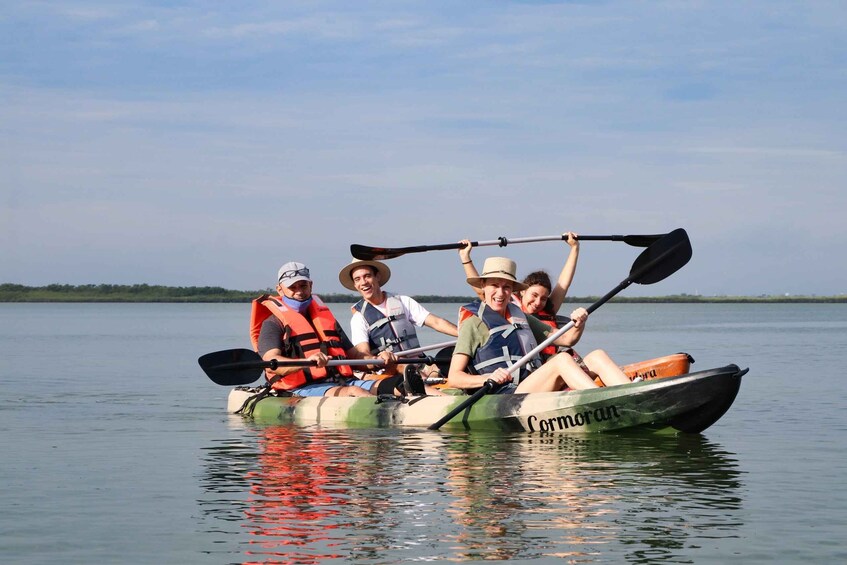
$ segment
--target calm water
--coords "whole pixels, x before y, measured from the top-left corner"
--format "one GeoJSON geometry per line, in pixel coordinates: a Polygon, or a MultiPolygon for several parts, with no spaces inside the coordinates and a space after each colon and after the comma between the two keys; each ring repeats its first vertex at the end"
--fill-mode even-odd
{"type": "MultiPolygon", "coordinates": [[[[594,314],[580,351],[603,346],[621,363],[682,351],[691,353],[697,370],[732,363],[751,368],[733,408],[713,427],[697,437],[622,435],[563,437],[535,435],[257,426],[223,414],[227,390],[210,382],[195,363],[199,354],[247,345],[248,305],[0,305],[0,479],[3,489],[0,517],[0,560],[4,563],[159,563],[472,561],[477,560],[667,563],[841,561],[847,560],[847,456],[844,367],[847,356],[847,305],[606,305],[594,314]]],[[[435,313],[454,319],[455,305],[430,305],[435,313]]],[[[445,341],[444,336],[424,332],[423,343],[445,341]]],[[[333,308],[346,321],[345,306],[333,308]]]]}

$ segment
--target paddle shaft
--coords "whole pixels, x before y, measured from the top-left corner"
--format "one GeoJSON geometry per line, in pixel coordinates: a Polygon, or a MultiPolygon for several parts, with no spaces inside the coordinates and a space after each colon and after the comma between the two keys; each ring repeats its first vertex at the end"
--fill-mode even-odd
{"type": "MultiPolygon", "coordinates": [[[[461,249],[464,245],[458,242],[452,243],[395,248],[373,247],[355,244],[350,246],[351,253],[356,259],[373,260],[390,259],[409,253],[415,253],[440,250],[461,249]]],[[[576,238],[581,241],[622,241],[630,245],[638,247],[647,247],[665,234],[657,234],[655,235],[580,235],[576,238]]],[[[557,235],[511,238],[501,237],[495,240],[481,241],[470,241],[471,247],[496,246],[504,247],[510,244],[567,240],[567,234],[559,234],[557,235]]]]}
{"type": "MultiPolygon", "coordinates": [[[[454,340],[396,352],[394,356],[398,358],[395,364],[410,364],[420,362],[432,363],[433,359],[426,357],[411,359],[404,359],[405,357],[434,349],[452,346],[456,344],[456,340],[454,340]]],[[[386,364],[385,361],[379,358],[373,359],[331,360],[325,366],[365,366],[369,365],[382,366],[386,364]]],[[[276,361],[277,367],[294,366],[314,366],[315,362],[304,359],[302,360],[276,361]]]]}
{"type": "Polygon", "coordinates": [[[426,351],[453,346],[456,344],[456,340],[449,341],[433,344],[412,349],[404,350],[394,353],[397,358],[415,354],[426,351]]]}
{"type": "MultiPolygon", "coordinates": [[[[201,367],[210,379],[217,384],[225,386],[236,386],[250,384],[260,377],[259,373],[253,372],[261,369],[282,367],[286,366],[307,367],[315,366],[315,362],[305,359],[264,361],[256,352],[250,349],[233,349],[210,353],[202,356],[198,360],[201,367]]],[[[409,357],[427,350],[454,346],[455,340],[397,352],[398,364],[419,363],[431,364],[438,361],[429,357],[409,357]]],[[[343,365],[356,366],[362,365],[381,366],[386,365],[382,359],[369,359],[345,360],[341,359],[331,360],[327,366],[339,366],[343,365]]]]}
{"type": "Polygon", "coordinates": [[[454,418],[459,413],[467,407],[475,403],[483,396],[484,396],[494,388],[496,384],[493,380],[489,379],[485,381],[482,387],[453,409],[447,414],[436,422],[429,426],[428,429],[433,430],[437,430],[446,423],[454,418]]]}
{"type": "MultiPolygon", "coordinates": [[[[283,367],[313,367],[317,365],[315,361],[304,359],[280,360],[273,359],[266,361],[245,361],[216,365],[215,370],[232,370],[249,369],[253,368],[262,369],[266,368],[275,369],[283,367]]],[[[352,359],[348,360],[344,359],[330,359],[325,366],[329,367],[346,366],[382,366],[386,365],[385,361],[379,358],[374,359],[352,359]]],[[[433,363],[434,359],[427,357],[422,357],[418,358],[398,358],[395,364],[433,363]]]]}

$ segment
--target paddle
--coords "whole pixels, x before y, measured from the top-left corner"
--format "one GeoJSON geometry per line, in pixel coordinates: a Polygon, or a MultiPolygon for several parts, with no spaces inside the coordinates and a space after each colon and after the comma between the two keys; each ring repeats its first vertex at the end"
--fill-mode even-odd
{"type": "MultiPolygon", "coordinates": [[[[629,276],[609,292],[587,308],[589,315],[621,291],[633,283],[645,285],[658,282],[666,278],[684,266],[692,257],[692,249],[686,232],[682,229],[677,229],[663,236],[644,250],[636,259],[631,268],[629,276]]],[[[477,401],[496,385],[492,380],[487,380],[479,390],[439,420],[430,426],[429,429],[436,430],[477,401]]],[[[508,369],[513,376],[537,354],[573,327],[574,323],[570,322],[550,335],[542,342],[508,369]]]]}
{"type": "MultiPolygon", "coordinates": [[[[275,360],[265,361],[257,353],[252,350],[242,348],[218,351],[206,354],[199,358],[198,362],[203,370],[211,380],[217,384],[225,386],[237,386],[251,384],[261,376],[261,371],[257,375],[257,370],[268,368],[274,369],[287,366],[298,367],[304,367],[315,366],[315,362],[304,359],[281,361],[275,360]]],[[[434,360],[428,357],[404,358],[408,356],[428,350],[453,345],[456,341],[450,341],[398,352],[397,364],[424,363],[430,364],[434,360]]],[[[351,360],[330,360],[327,365],[331,367],[344,365],[353,366],[382,365],[386,364],[380,359],[353,359],[351,360]]]]}
{"type": "MultiPolygon", "coordinates": [[[[384,260],[398,257],[408,253],[415,253],[438,250],[460,249],[464,246],[459,242],[453,243],[395,248],[376,247],[354,244],[350,246],[351,253],[354,258],[362,260],[384,260]]],[[[664,233],[654,235],[581,235],[576,238],[581,241],[622,241],[632,246],[639,247],[647,247],[662,237],[664,233]]],[[[504,247],[509,244],[568,240],[566,235],[549,236],[528,237],[507,239],[506,237],[501,237],[496,240],[484,241],[471,241],[471,247],[496,245],[504,247]]]]}

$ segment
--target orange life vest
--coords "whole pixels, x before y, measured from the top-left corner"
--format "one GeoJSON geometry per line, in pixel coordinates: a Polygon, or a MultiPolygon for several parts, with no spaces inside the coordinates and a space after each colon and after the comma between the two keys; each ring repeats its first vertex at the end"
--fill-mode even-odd
{"type": "MultiPolygon", "coordinates": [[[[341,345],[340,336],[336,330],[337,322],[330,310],[316,295],[312,295],[312,301],[309,305],[305,316],[290,308],[278,297],[271,297],[266,294],[253,300],[251,314],[251,340],[254,350],[258,351],[258,340],[262,324],[271,314],[282,322],[297,357],[304,358],[322,350],[328,357],[346,359],[346,352],[341,345]]],[[[272,389],[291,390],[307,384],[320,381],[335,375],[329,373],[326,368],[309,367],[286,375],[272,384],[272,389]]],[[[338,366],[332,368],[343,377],[353,377],[353,372],[350,366],[338,366]]],[[[284,349],[284,344],[280,344],[280,348],[284,349]]]]}
{"type": "MultiPolygon", "coordinates": [[[[545,309],[540,309],[533,316],[544,323],[550,326],[553,330],[557,330],[558,328],[556,316],[551,314],[545,309]]],[[[552,344],[544,348],[541,353],[545,358],[557,354],[557,347],[552,344]]]]}
{"type": "MultiPolygon", "coordinates": [[[[555,315],[551,313],[544,308],[531,315],[550,326],[554,330],[559,329],[555,315]]],[[[546,359],[556,354],[558,350],[556,345],[551,344],[543,349],[540,354],[546,359]]],[[[524,313],[526,313],[518,296],[514,295],[512,297],[512,302],[521,308],[524,313]]]]}
{"type": "MultiPolygon", "coordinates": [[[[547,309],[542,309],[532,315],[555,330],[559,329],[558,323],[556,315],[552,314],[547,309]]],[[[569,347],[563,350],[571,355],[575,361],[585,373],[591,375],[591,372],[580,355],[573,349],[573,348],[569,347]]],[[[559,353],[558,347],[552,344],[542,349],[541,354],[545,359],[559,353]]]]}

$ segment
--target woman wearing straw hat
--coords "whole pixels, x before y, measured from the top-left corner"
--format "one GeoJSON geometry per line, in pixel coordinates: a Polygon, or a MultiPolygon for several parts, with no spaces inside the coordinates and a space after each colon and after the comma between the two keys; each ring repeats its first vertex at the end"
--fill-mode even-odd
{"type": "MultiPolygon", "coordinates": [[[[470,391],[479,388],[489,379],[502,386],[497,392],[506,393],[512,392],[521,393],[558,391],[566,388],[577,389],[594,388],[598,386],[577,364],[571,355],[564,353],[556,354],[543,364],[538,356],[521,368],[519,373],[514,379],[507,369],[533,349],[551,333],[552,328],[531,315],[524,314],[512,300],[513,292],[525,290],[527,286],[516,279],[516,263],[510,259],[502,257],[486,258],[481,275],[467,278],[467,282],[482,292],[482,298],[461,308],[458,340],[453,355],[448,376],[448,386],[470,391]]],[[[588,313],[584,308],[577,308],[571,315],[575,327],[554,341],[555,345],[570,347],[578,340],[588,313]]],[[[630,383],[628,377],[617,368],[600,375],[607,386],[630,383]]]]}

